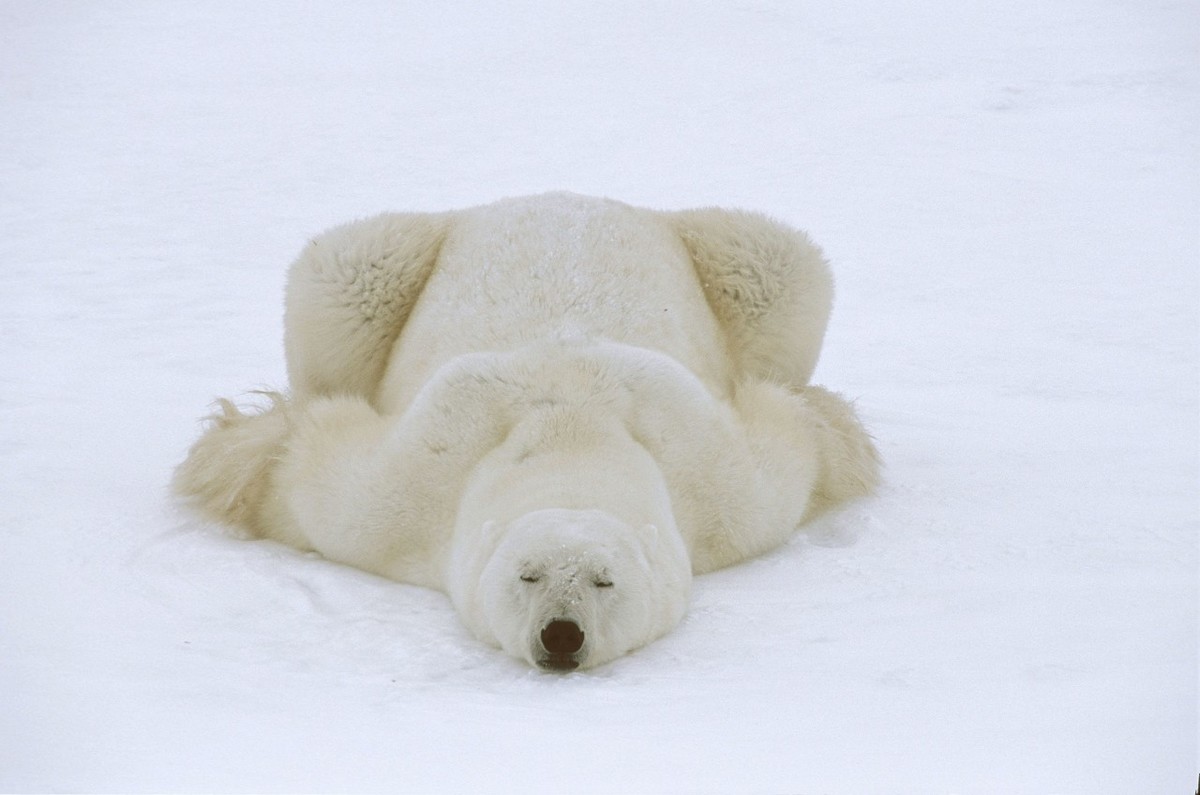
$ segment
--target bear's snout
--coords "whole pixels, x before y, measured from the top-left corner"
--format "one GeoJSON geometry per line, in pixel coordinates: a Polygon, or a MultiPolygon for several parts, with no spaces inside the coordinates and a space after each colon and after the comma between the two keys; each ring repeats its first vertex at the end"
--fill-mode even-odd
{"type": "Polygon", "coordinates": [[[584,641],[584,633],[576,622],[569,620],[557,619],[550,622],[541,632],[541,640],[544,648],[553,655],[564,655],[576,653],[582,646],[584,641]]]}
{"type": "Polygon", "coordinates": [[[539,665],[544,668],[564,671],[576,669],[580,663],[574,656],[583,646],[585,634],[576,622],[568,619],[556,619],[549,622],[542,630],[540,634],[541,643],[548,655],[539,660],[539,665]]]}

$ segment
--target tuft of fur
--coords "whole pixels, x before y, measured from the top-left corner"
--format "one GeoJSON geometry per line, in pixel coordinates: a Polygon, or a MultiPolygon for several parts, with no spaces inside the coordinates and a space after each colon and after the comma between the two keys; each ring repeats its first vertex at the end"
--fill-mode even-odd
{"type": "Polygon", "coordinates": [[[819,386],[809,386],[798,393],[808,408],[819,448],[819,472],[814,485],[805,522],[848,502],[869,495],[878,485],[880,477],[880,459],[872,439],[859,420],[850,402],[838,394],[819,386]]]}
{"type": "Polygon", "coordinates": [[[187,457],[174,473],[171,487],[200,513],[208,518],[260,535],[267,535],[262,509],[269,493],[271,472],[283,456],[290,429],[287,400],[279,393],[263,392],[270,400],[270,405],[260,410],[243,411],[225,398],[217,400],[218,410],[205,419],[206,430],[190,449],[187,457]]]}

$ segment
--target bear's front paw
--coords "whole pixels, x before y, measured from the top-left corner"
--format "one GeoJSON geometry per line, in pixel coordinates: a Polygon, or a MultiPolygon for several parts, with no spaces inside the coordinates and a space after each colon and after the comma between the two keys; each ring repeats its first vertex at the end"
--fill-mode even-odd
{"type": "Polygon", "coordinates": [[[851,403],[841,396],[818,386],[808,386],[798,392],[814,415],[821,457],[821,473],[814,491],[809,518],[854,499],[868,495],[877,487],[880,477],[880,459],[872,439],[861,423],[851,403]]]}
{"type": "Polygon", "coordinates": [[[218,400],[219,410],[207,419],[208,427],[176,471],[172,483],[173,490],[209,518],[257,533],[260,509],[269,489],[269,474],[282,454],[290,428],[287,402],[279,393],[265,392],[272,404],[264,409],[243,412],[227,399],[218,400]]]}

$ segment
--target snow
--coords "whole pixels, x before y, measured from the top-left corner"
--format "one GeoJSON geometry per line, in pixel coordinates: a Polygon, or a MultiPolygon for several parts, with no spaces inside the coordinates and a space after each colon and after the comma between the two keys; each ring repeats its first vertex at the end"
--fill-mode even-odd
{"type": "Polygon", "coordinates": [[[9,2],[0,5],[0,764],[0,791],[523,791],[1189,793],[1197,775],[1197,558],[1200,398],[1200,11],[1194,2],[857,2],[535,3],[9,2]],[[661,642],[595,672],[558,676],[532,671],[471,639],[441,594],[379,580],[269,543],[240,541],[174,507],[164,487],[214,397],[284,384],[280,301],[285,267],[308,237],[336,223],[388,209],[442,209],[558,187],[663,208],[715,204],[763,210],[808,230],[833,259],[840,292],[817,381],[855,397],[887,460],[886,487],[758,561],[700,578],[686,621],[661,642]]]}

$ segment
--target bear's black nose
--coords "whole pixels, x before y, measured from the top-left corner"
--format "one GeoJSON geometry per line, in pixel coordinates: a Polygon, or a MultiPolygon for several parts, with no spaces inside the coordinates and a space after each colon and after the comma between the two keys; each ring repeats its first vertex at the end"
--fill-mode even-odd
{"type": "Polygon", "coordinates": [[[552,655],[566,655],[575,653],[582,647],[584,640],[584,633],[576,622],[569,620],[557,619],[550,622],[541,632],[541,642],[545,649],[552,655]]]}

